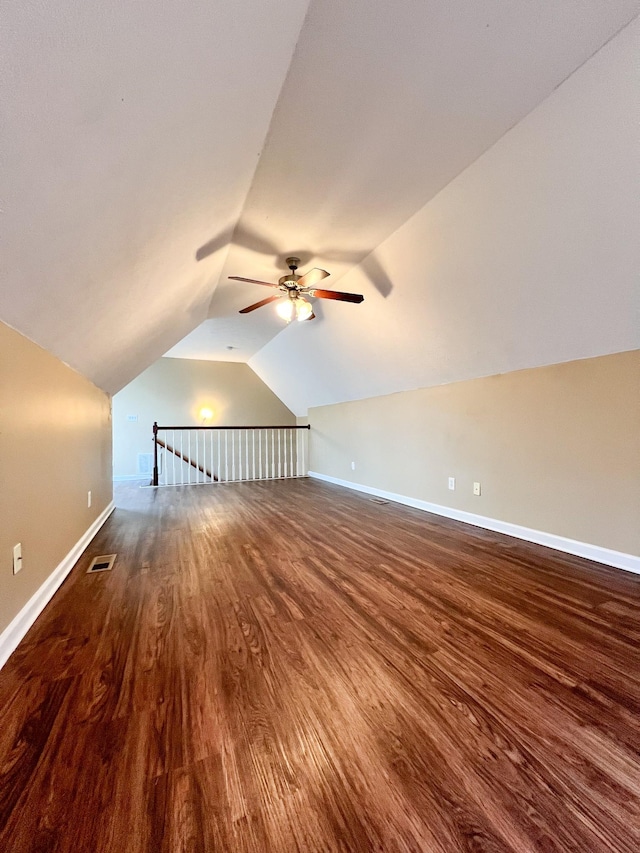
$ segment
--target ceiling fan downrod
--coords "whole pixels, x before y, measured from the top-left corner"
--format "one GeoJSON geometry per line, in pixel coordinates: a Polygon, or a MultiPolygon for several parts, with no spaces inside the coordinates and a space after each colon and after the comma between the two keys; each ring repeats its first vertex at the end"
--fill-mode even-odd
{"type": "Polygon", "coordinates": [[[280,286],[284,286],[288,290],[290,290],[296,286],[300,276],[296,274],[296,271],[300,262],[300,259],[294,256],[286,258],[286,262],[291,272],[281,277],[278,282],[280,286]]]}

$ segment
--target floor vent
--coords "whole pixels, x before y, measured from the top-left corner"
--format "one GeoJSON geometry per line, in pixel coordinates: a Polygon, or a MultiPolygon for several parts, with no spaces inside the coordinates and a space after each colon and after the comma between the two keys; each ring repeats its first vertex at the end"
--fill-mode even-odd
{"type": "Polygon", "coordinates": [[[93,559],[86,573],[93,573],[106,571],[110,571],[113,567],[117,554],[110,554],[96,557],[93,559]]]}
{"type": "Polygon", "coordinates": [[[371,498],[371,501],[375,503],[384,505],[389,503],[389,501],[384,499],[378,498],[371,498]]]}

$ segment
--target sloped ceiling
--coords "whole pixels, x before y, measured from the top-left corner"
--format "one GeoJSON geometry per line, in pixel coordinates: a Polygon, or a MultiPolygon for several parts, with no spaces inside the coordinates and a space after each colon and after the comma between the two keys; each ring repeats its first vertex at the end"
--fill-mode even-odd
{"type": "MultiPolygon", "coordinates": [[[[109,5],[5,0],[0,13],[1,182],[0,317],[110,392],[117,391],[171,347],[170,355],[250,361],[274,388],[306,353],[310,361],[298,376],[305,393],[287,384],[281,395],[294,408],[403,386],[407,371],[391,345],[391,332],[419,344],[423,331],[414,312],[421,299],[406,285],[423,259],[414,240],[391,253],[386,239],[530,112],[640,11],[639,0],[513,0],[424,1],[352,0],[236,0],[232,3],[187,0],[109,5]],[[283,259],[291,253],[331,271],[330,286],[366,292],[365,306],[321,305],[318,322],[284,330],[270,308],[239,317],[238,309],[264,296],[260,288],[227,282],[230,274],[273,280],[283,273],[283,259]],[[375,388],[357,378],[367,371],[367,347],[376,337],[387,354],[385,381],[375,388]],[[350,354],[362,370],[340,380],[312,368],[312,360],[350,354]],[[367,307],[367,321],[356,327],[353,311],[367,307]]],[[[451,377],[459,379],[468,351],[447,356],[451,377]]]]}
{"type": "Polygon", "coordinates": [[[394,285],[388,294],[380,293],[369,279],[365,263],[352,268],[341,280],[341,288],[366,294],[362,306],[321,301],[322,318],[312,323],[293,323],[255,354],[248,363],[293,411],[302,416],[312,407],[640,348],[640,135],[640,66],[638,62],[640,22],[638,18],[490,149],[374,250],[394,285]]]}

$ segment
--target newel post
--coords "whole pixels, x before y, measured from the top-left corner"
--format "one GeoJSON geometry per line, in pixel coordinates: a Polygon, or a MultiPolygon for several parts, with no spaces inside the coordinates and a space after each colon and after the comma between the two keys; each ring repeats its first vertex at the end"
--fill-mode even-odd
{"type": "Polygon", "coordinates": [[[154,422],[153,426],[154,456],[153,475],[152,486],[158,486],[159,482],[158,471],[158,439],[157,441],[158,426],[157,422],[154,422]]]}

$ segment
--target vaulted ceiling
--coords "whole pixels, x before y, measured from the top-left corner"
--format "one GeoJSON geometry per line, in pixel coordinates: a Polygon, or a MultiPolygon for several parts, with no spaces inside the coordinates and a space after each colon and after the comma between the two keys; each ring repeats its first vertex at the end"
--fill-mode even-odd
{"type": "MultiPolygon", "coordinates": [[[[410,248],[397,229],[414,229],[427,204],[537,107],[640,11],[639,0],[512,0],[398,0],[237,0],[227,3],[198,0],[142,0],[127,4],[83,4],[73,0],[5,0],[0,11],[0,172],[0,317],[110,392],[116,392],[162,354],[249,361],[292,408],[391,390],[417,382],[459,379],[470,372],[452,356],[444,373],[414,375],[406,353],[400,358],[388,341],[402,339],[428,359],[418,318],[430,290],[417,263],[429,263],[415,248],[425,241],[415,233],[410,248]],[[363,306],[322,304],[317,322],[284,328],[271,307],[240,317],[238,309],[265,296],[260,288],[227,281],[230,274],[274,281],[284,270],[284,258],[291,253],[333,273],[326,286],[365,292],[363,306]],[[329,374],[315,374],[312,365],[338,351],[366,372],[368,349],[383,352],[396,371],[380,384],[342,377],[339,358],[329,374]],[[306,358],[303,372],[294,363],[297,353],[306,358]]],[[[463,227],[466,249],[474,244],[474,223],[463,227]]],[[[472,334],[463,303],[458,322],[472,334]]],[[[503,369],[489,359],[481,370],[503,369]]],[[[478,244],[475,261],[486,261],[478,244]]]]}

